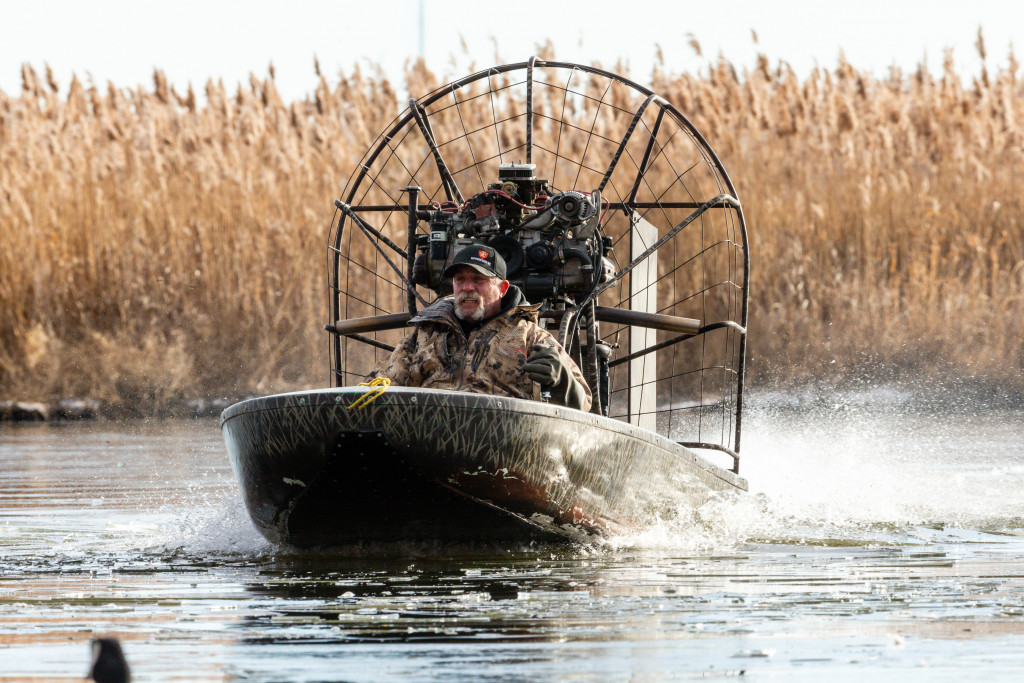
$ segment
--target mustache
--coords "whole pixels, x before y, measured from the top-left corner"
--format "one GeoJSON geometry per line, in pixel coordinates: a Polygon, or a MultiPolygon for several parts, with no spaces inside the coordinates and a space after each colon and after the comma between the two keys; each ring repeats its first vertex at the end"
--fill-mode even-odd
{"type": "Polygon", "coordinates": [[[464,292],[457,295],[456,299],[456,303],[460,304],[464,302],[471,301],[480,302],[482,298],[479,293],[475,292],[464,292]]]}

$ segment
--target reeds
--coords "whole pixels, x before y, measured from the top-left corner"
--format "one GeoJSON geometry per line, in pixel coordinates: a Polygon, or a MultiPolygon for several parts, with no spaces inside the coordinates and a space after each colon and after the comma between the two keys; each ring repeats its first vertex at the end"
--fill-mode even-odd
{"type": "MultiPolygon", "coordinates": [[[[356,161],[402,107],[391,84],[380,73],[322,78],[313,96],[295,102],[282,102],[271,74],[231,93],[220,83],[207,82],[203,98],[190,88],[180,94],[156,71],[152,88],[102,88],[73,79],[65,95],[48,70],[42,77],[26,65],[20,95],[0,94],[0,373],[0,395],[12,397],[90,396],[156,411],[181,397],[234,395],[327,384],[325,245],[335,199],[356,161]]],[[[924,68],[877,79],[845,62],[802,79],[783,63],[740,70],[722,59],[697,76],[656,68],[651,84],[695,123],[722,159],[738,188],[750,229],[752,261],[750,365],[755,381],[804,381],[816,378],[945,373],[1008,378],[1024,384],[1024,206],[1018,190],[1024,174],[1024,102],[1018,64],[1011,53],[1005,66],[963,85],[948,59],[939,77],[924,68]]],[[[410,91],[427,91],[441,80],[418,63],[407,74],[410,91]]]]}
{"type": "Polygon", "coordinates": [[[751,346],[754,376],[806,380],[830,376],[834,378],[976,377],[1024,383],[1024,208],[1019,189],[1024,167],[1024,103],[1018,63],[1011,52],[1007,64],[991,76],[985,66],[968,87],[954,72],[951,53],[936,78],[923,65],[907,76],[894,69],[879,81],[842,60],[834,71],[817,70],[801,81],[785,63],[772,68],[763,57],[755,70],[739,75],[731,64],[721,60],[703,77],[654,74],[655,88],[677,102],[707,136],[737,183],[751,229],[752,275],[751,346]]]}

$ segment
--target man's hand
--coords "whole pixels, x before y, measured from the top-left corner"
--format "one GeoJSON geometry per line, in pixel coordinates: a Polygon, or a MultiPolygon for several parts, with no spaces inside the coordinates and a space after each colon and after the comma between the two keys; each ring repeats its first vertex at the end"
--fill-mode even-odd
{"type": "Polygon", "coordinates": [[[529,376],[531,380],[540,384],[545,387],[549,387],[559,384],[568,372],[556,348],[537,344],[531,348],[531,352],[522,368],[529,376]]]}
{"type": "Polygon", "coordinates": [[[546,391],[550,392],[552,402],[575,409],[581,410],[585,402],[584,390],[574,377],[572,372],[563,361],[558,348],[538,344],[531,347],[531,352],[522,368],[532,380],[541,385],[546,391]]]}

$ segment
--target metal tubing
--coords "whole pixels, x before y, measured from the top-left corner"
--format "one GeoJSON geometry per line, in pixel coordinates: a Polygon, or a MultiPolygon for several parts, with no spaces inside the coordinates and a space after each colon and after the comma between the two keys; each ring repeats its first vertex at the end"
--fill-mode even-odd
{"type": "Polygon", "coordinates": [[[628,198],[627,203],[637,208],[642,208],[635,204],[635,199],[640,187],[641,182],[648,169],[648,165],[664,118],[666,109],[663,106],[659,111],[658,115],[642,160],[639,168],[637,176],[628,198]]]}
{"type": "Polygon", "coordinates": [[[604,407],[602,402],[601,379],[597,349],[598,335],[598,326],[595,311],[596,307],[592,301],[583,307],[581,314],[586,328],[586,358],[590,375],[587,379],[592,391],[592,405],[591,412],[600,415],[604,415],[604,407]]]}
{"type": "Polygon", "coordinates": [[[394,351],[395,347],[385,343],[357,334],[349,334],[343,336],[381,349],[390,353],[394,351]]]}
{"type": "MultiPolygon", "coordinates": [[[[329,302],[332,322],[338,320],[341,315],[341,298],[338,294],[341,287],[340,282],[338,282],[341,258],[341,253],[339,249],[332,250],[328,248],[328,276],[329,288],[334,288],[329,297],[329,302]]],[[[342,345],[339,337],[335,336],[329,340],[329,354],[331,358],[332,382],[333,386],[340,386],[343,379],[342,369],[343,361],[342,345]]],[[[340,245],[344,232],[344,222],[348,214],[342,211],[338,217],[337,241],[340,245]]]]}
{"type": "Polygon", "coordinates": [[[694,335],[698,334],[701,328],[699,320],[669,315],[642,312],[623,309],[604,307],[595,307],[596,321],[635,326],[694,335]]]}
{"type": "Polygon", "coordinates": [[[528,62],[527,69],[526,134],[526,164],[532,163],[533,133],[533,74],[535,65],[537,61],[536,56],[531,56],[528,62]]]}
{"type": "Polygon", "coordinates": [[[740,457],[738,452],[721,445],[701,442],[676,442],[681,446],[692,449],[697,448],[701,449],[714,450],[723,452],[732,457],[733,461],[733,467],[731,471],[738,474],[740,457]]]}
{"type": "Polygon", "coordinates": [[[610,179],[618,162],[626,147],[638,123],[641,119],[646,109],[652,101],[665,102],[658,96],[652,93],[643,102],[636,112],[627,129],[597,189],[602,192],[610,179]]]}
{"type": "Polygon", "coordinates": [[[369,224],[356,214],[357,207],[353,207],[346,204],[339,199],[335,199],[333,204],[354,221],[364,232],[368,231],[395,251],[396,253],[404,258],[408,258],[408,253],[375,228],[369,224]]]}
{"type": "Polygon", "coordinates": [[[344,336],[359,333],[381,331],[405,327],[412,316],[409,312],[349,319],[337,322],[333,325],[325,325],[324,329],[333,334],[344,336]]]}
{"type": "Polygon", "coordinates": [[[672,338],[610,362],[608,367],[613,367],[618,365],[673,345],[679,342],[710,331],[726,327],[730,327],[736,329],[741,335],[741,342],[745,340],[746,332],[745,328],[732,321],[724,321],[711,324],[700,328],[695,334],[685,333],[672,338]]]}
{"type": "MultiPolygon", "coordinates": [[[[340,341],[343,336],[390,352],[394,351],[395,347],[387,344],[364,336],[353,332],[344,333],[340,333],[338,329],[335,325],[325,324],[324,329],[330,333],[335,339],[340,341]]],[[[341,375],[340,371],[335,374],[341,375]]]]}
{"type": "Polygon", "coordinates": [[[445,190],[446,195],[449,201],[456,201],[461,205],[465,201],[438,148],[426,115],[426,111],[415,98],[410,98],[409,104],[419,130],[425,139],[432,153],[445,190]]]}
{"type": "Polygon", "coordinates": [[[664,341],[653,345],[641,350],[616,359],[609,362],[609,368],[625,363],[643,356],[673,345],[684,340],[689,339],[696,335],[685,333],[664,341]]]}
{"type": "Polygon", "coordinates": [[[415,316],[417,310],[414,277],[414,265],[416,250],[416,233],[418,225],[417,215],[418,205],[418,196],[421,188],[417,186],[406,186],[405,191],[408,195],[408,232],[406,266],[407,276],[407,303],[409,312],[415,316]]]}
{"type": "MultiPolygon", "coordinates": [[[[636,209],[674,209],[678,208],[691,209],[700,208],[703,204],[696,202],[672,202],[666,201],[662,202],[656,201],[640,202],[627,201],[623,202],[609,202],[605,204],[607,210],[636,209]]],[[[397,211],[408,212],[408,205],[396,204],[383,204],[351,205],[351,209],[358,212],[392,212],[397,211]]],[[[419,220],[429,220],[429,211],[418,211],[419,220]]],[[[735,207],[728,205],[716,205],[708,208],[715,208],[734,209],[735,207]]]]}
{"type": "MultiPolygon", "coordinates": [[[[367,235],[373,234],[379,237],[389,246],[402,256],[408,260],[407,253],[366,223],[352,211],[350,207],[339,200],[335,200],[336,205],[351,216],[358,227],[367,235]]],[[[383,250],[377,242],[370,238],[369,242],[404,283],[408,291],[412,293],[424,306],[429,304],[416,290],[411,281],[383,250]]]]}
{"type": "MultiPolygon", "coordinates": [[[[661,330],[685,333],[690,336],[698,334],[701,330],[699,320],[655,313],[648,313],[608,307],[595,306],[595,317],[596,321],[644,327],[661,330]]],[[[566,311],[559,310],[539,311],[540,318],[562,319],[566,311]]],[[[577,309],[570,309],[574,314],[577,309]]],[[[717,327],[723,323],[716,323],[717,327]]]]}

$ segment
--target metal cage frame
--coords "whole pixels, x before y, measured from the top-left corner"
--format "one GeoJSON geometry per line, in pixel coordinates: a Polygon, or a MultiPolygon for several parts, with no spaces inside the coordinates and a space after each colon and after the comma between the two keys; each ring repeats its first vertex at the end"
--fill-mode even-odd
{"type": "MultiPolygon", "coordinates": [[[[569,71],[564,97],[581,94],[569,89],[574,72],[609,80],[607,93],[615,83],[644,98],[632,115],[616,151],[606,165],[597,190],[603,193],[638,128],[650,136],[639,163],[631,158],[638,172],[634,184],[620,201],[608,201],[601,209],[629,216],[644,216],[649,211],[690,211],[682,221],[676,221],[652,243],[643,243],[626,265],[616,268],[613,281],[594,285],[589,294],[568,308],[544,313],[559,324],[559,340],[567,346],[580,338],[581,325],[586,342],[577,341],[577,357],[594,393],[596,406],[607,415],[609,380],[602,387],[599,365],[607,372],[692,339],[706,340],[711,333],[726,335],[723,376],[735,378],[722,409],[729,414],[719,439],[678,440],[683,446],[721,451],[732,457],[732,471],[738,473],[743,400],[749,294],[749,244],[743,211],[733,184],[717,155],[694,125],[675,106],[645,86],[598,67],[536,59],[487,68],[440,87],[421,98],[409,99],[409,107],[396,117],[356,166],[336,207],[328,242],[329,333],[332,385],[342,386],[350,372],[346,366],[346,344],[353,341],[386,351],[394,347],[366,334],[402,328],[420,305],[429,303],[413,283],[412,265],[418,224],[430,214],[420,202],[420,193],[460,205],[466,200],[455,175],[472,167],[453,172],[431,126],[431,107],[450,96],[461,118],[457,93],[480,81],[523,71],[526,79],[514,85],[526,87],[525,142],[503,151],[498,140],[499,155],[525,154],[526,163],[532,163],[536,144],[534,100],[536,70],[569,71]],[[727,211],[734,219],[727,219],[728,286],[735,290],[737,312],[729,303],[730,318],[708,322],[655,312],[638,312],[621,308],[622,296],[614,308],[597,306],[598,297],[620,283],[642,262],[696,221],[703,221],[711,211],[727,211]],[[645,175],[664,147],[658,136],[668,119],[689,137],[718,188],[711,196],[662,201],[660,196],[644,201],[637,199],[645,175]],[[404,311],[375,308],[372,316],[351,319],[347,314],[347,258],[343,240],[361,232],[396,279],[405,286],[404,311]],[[409,169],[409,182],[392,196],[371,173],[378,161],[396,153],[396,148],[410,134],[428,150],[438,186],[424,190],[415,183],[424,166],[409,169]],[[620,333],[625,326],[655,330],[674,335],[617,356],[602,365],[595,354],[598,341],[620,333]],[[404,247],[367,217],[382,218],[381,226],[397,214],[405,214],[408,231],[404,247]],[[358,203],[375,186],[389,198],[389,203],[358,203]],[[598,331],[600,321],[621,326],[604,335],[598,331]],[[653,127],[643,117],[657,111],[653,127]]],[[[477,161],[467,130],[465,136],[476,167],[494,158],[477,161]]],[[[699,413],[705,409],[702,380],[699,413]]],[[[577,180],[584,167],[583,157],[578,162],[577,180]]],[[[565,118],[558,119],[558,126],[571,126],[565,118]]],[[[563,159],[555,148],[555,167],[563,159]]],[[[716,243],[694,256],[702,258],[716,243]]],[[[596,132],[590,128],[587,146],[596,132]]],[[[631,389],[624,401],[633,401],[631,389]]],[[[494,118],[495,136],[500,122],[494,118]]],[[[596,106],[600,113],[604,95],[596,106]]],[[[492,109],[495,90],[490,89],[492,109]]]]}

